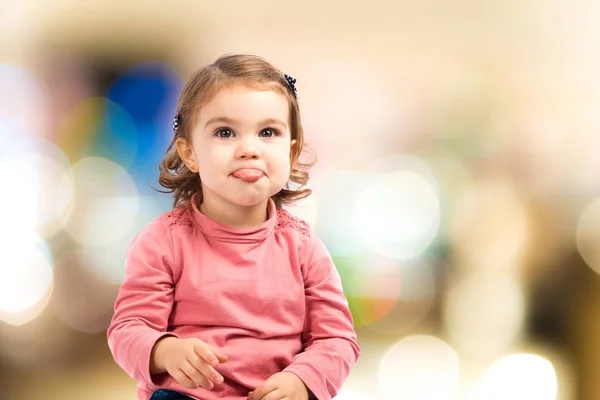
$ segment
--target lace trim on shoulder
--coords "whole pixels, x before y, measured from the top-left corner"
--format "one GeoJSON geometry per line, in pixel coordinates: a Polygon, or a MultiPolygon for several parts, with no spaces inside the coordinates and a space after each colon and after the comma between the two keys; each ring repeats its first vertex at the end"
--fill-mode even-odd
{"type": "Polygon", "coordinates": [[[173,228],[177,226],[184,226],[192,228],[194,227],[193,217],[190,212],[189,208],[178,207],[157,217],[158,220],[165,223],[169,228],[173,228]]]}
{"type": "Polygon", "coordinates": [[[287,210],[281,209],[277,209],[277,221],[276,230],[281,230],[290,227],[305,236],[310,236],[310,228],[309,224],[305,221],[301,219],[290,214],[287,210]]]}

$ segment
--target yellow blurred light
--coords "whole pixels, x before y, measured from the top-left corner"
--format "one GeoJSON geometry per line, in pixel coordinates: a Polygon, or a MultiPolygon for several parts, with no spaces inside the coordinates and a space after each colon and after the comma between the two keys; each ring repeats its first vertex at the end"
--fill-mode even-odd
{"type": "MultiPolygon", "coordinates": [[[[531,182],[536,188],[549,189],[561,179],[568,164],[570,145],[578,141],[573,141],[573,130],[567,124],[565,117],[557,115],[555,110],[541,112],[533,109],[530,104],[526,116],[517,128],[512,128],[512,132],[517,136],[513,140],[518,143],[520,149],[527,154],[526,163],[536,171],[535,180],[531,182]]],[[[511,135],[507,130],[506,134],[511,135]]]]}
{"type": "Polygon", "coordinates": [[[600,198],[588,205],[580,215],[577,227],[576,242],[577,247],[582,257],[590,268],[600,274],[600,198]]]}
{"type": "Polygon", "coordinates": [[[94,97],[81,102],[71,109],[64,118],[56,138],[56,143],[73,163],[80,159],[83,154],[86,154],[85,150],[94,142],[95,136],[104,116],[107,100],[101,97],[94,97]]]}
{"type": "Polygon", "coordinates": [[[52,267],[45,243],[33,234],[22,231],[1,229],[0,234],[0,281],[4,285],[0,293],[0,319],[14,325],[21,325],[34,319],[44,309],[48,302],[53,288],[53,278],[52,267]]]}
{"type": "Polygon", "coordinates": [[[428,180],[422,177],[419,173],[411,171],[398,171],[378,176],[373,183],[365,187],[356,202],[355,213],[356,224],[367,245],[375,251],[392,258],[403,259],[415,258],[423,253],[434,240],[440,226],[440,206],[437,193],[428,180]]]}
{"type": "Polygon", "coordinates": [[[40,139],[30,139],[13,145],[13,154],[3,158],[0,162],[0,175],[4,178],[4,183],[14,194],[0,197],[0,217],[7,225],[18,226],[34,231],[44,237],[50,237],[62,229],[62,220],[68,211],[68,206],[72,198],[72,187],[69,179],[65,179],[68,174],[68,162],[60,150],[51,143],[40,139]]]}
{"type": "Polygon", "coordinates": [[[460,361],[457,354],[448,344],[436,337],[421,335],[417,335],[404,338],[391,347],[384,355],[380,365],[379,384],[384,400],[412,399],[435,400],[451,399],[458,385],[460,361]]]}
{"type": "Polygon", "coordinates": [[[522,265],[522,258],[525,253],[530,231],[526,211],[515,190],[509,183],[489,177],[486,181],[473,184],[460,195],[456,205],[450,214],[450,220],[449,233],[451,242],[459,259],[458,266],[468,270],[490,269],[517,271],[522,265]]]}
{"type": "MultiPolygon", "coordinates": [[[[66,230],[72,238],[81,244],[89,246],[99,246],[106,245],[120,238],[130,229],[138,213],[139,201],[137,189],[130,175],[119,165],[107,159],[101,158],[85,158],[73,165],[71,173],[74,180],[74,195],[73,208],[68,219],[64,221],[66,230]]],[[[64,179],[61,185],[71,185],[70,179],[64,179]]]]}
{"type": "Polygon", "coordinates": [[[120,105],[103,97],[92,97],[82,101],[69,110],[63,119],[56,137],[56,142],[63,150],[70,160],[74,163],[82,158],[94,155],[116,159],[124,168],[129,168],[134,161],[138,151],[138,136],[136,126],[130,114],[120,105]]]}
{"type": "Polygon", "coordinates": [[[444,312],[444,317],[449,334],[455,344],[461,349],[475,356],[483,356],[503,351],[517,338],[521,331],[525,316],[525,302],[523,293],[517,281],[507,273],[481,272],[468,277],[460,282],[449,291],[444,312]]]}
{"type": "Polygon", "coordinates": [[[504,357],[493,363],[485,373],[478,387],[476,400],[503,400],[507,399],[516,400],[555,400],[557,396],[558,385],[556,373],[554,367],[550,361],[537,355],[523,353],[521,354],[512,354],[504,357]]]}
{"type": "Polygon", "coordinates": [[[458,159],[447,157],[434,157],[423,160],[435,176],[436,181],[440,188],[440,200],[441,206],[444,212],[442,212],[444,219],[441,229],[446,236],[448,233],[447,218],[448,218],[446,210],[451,210],[456,207],[456,203],[459,198],[461,193],[472,184],[472,174],[465,162],[458,159]]]}

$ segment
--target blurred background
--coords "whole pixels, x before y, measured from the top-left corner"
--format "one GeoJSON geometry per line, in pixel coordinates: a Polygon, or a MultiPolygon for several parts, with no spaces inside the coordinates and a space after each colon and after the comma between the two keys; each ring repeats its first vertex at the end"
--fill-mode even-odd
{"type": "Polygon", "coordinates": [[[0,1],[0,316],[0,400],[135,399],[135,385],[113,361],[106,343],[106,331],[123,274],[125,251],[135,233],[155,217],[170,209],[171,196],[157,193],[158,165],[172,136],[171,123],[182,84],[192,72],[227,52],[257,53],[296,78],[306,139],[317,159],[310,185],[315,194],[289,210],[311,222],[335,258],[354,317],[363,353],[336,400],[469,399],[600,399],[600,214],[600,2],[589,0],[496,0],[328,2],[311,0],[291,3],[276,1],[82,2],[0,1]]]}

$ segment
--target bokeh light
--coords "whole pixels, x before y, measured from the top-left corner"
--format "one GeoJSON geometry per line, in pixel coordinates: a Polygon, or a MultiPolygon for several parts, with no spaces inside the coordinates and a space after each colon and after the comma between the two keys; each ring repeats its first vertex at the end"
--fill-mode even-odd
{"type": "Polygon", "coordinates": [[[44,136],[48,128],[47,108],[49,100],[48,95],[45,88],[38,77],[30,70],[22,66],[12,64],[0,63],[0,86],[2,89],[0,92],[0,118],[9,118],[17,122],[29,136],[44,136]]]}
{"type": "Polygon", "coordinates": [[[459,195],[455,207],[450,214],[449,227],[450,240],[457,258],[457,267],[463,270],[499,270],[514,271],[518,270],[521,264],[529,242],[530,228],[526,209],[513,184],[502,178],[490,177],[484,181],[478,180],[468,187],[459,195]]]}
{"type": "Polygon", "coordinates": [[[92,156],[107,158],[120,164],[125,168],[131,167],[137,155],[139,135],[138,130],[129,114],[119,105],[103,97],[93,97],[80,102],[68,111],[61,124],[56,140],[58,144],[73,163],[83,158],[92,156]]]}
{"type": "Polygon", "coordinates": [[[0,267],[0,281],[4,285],[0,293],[0,319],[10,324],[21,325],[30,321],[39,315],[48,303],[53,287],[53,277],[52,266],[53,262],[46,244],[34,234],[21,230],[0,229],[0,256],[2,260],[0,267]]]}
{"type": "Polygon", "coordinates": [[[93,146],[95,155],[112,160],[126,169],[130,168],[134,163],[137,153],[140,138],[132,118],[123,108],[110,101],[105,101],[102,108],[102,119],[96,125],[97,132],[94,137],[96,142],[93,146]]]}
{"type": "Polygon", "coordinates": [[[10,188],[14,194],[0,197],[0,217],[6,224],[32,230],[44,237],[50,237],[62,228],[62,220],[68,211],[68,206],[71,202],[72,188],[67,176],[69,167],[68,161],[61,151],[50,142],[40,139],[31,138],[18,141],[11,144],[7,155],[0,159],[0,174],[3,178],[5,187],[10,188]],[[66,178],[64,185],[60,183],[66,178]]]}
{"type": "Polygon", "coordinates": [[[512,276],[506,273],[496,272],[478,272],[461,280],[448,291],[444,315],[446,326],[452,340],[459,348],[474,356],[481,356],[498,353],[506,349],[517,337],[523,327],[526,307],[523,292],[517,280],[512,276]]]}
{"type": "MultiPolygon", "coordinates": [[[[74,180],[74,201],[72,210],[69,217],[65,222],[65,228],[72,238],[81,244],[88,246],[99,246],[108,244],[120,238],[130,229],[137,214],[139,206],[139,201],[136,187],[130,175],[120,166],[109,160],[95,157],[83,159],[73,165],[71,173],[74,180]]],[[[64,179],[61,184],[61,188],[72,183],[69,179],[64,179]]]]}
{"type": "Polygon", "coordinates": [[[582,257],[590,268],[600,274],[600,197],[585,207],[579,218],[576,235],[576,245],[582,257]]]}
{"type": "Polygon", "coordinates": [[[9,155],[8,149],[16,143],[24,138],[29,136],[29,132],[27,132],[21,121],[16,120],[7,116],[0,114],[0,157],[5,157],[3,156],[9,155]]]}
{"type": "Polygon", "coordinates": [[[423,161],[427,166],[433,176],[435,176],[435,182],[439,187],[438,191],[440,202],[441,214],[442,220],[440,224],[440,229],[439,236],[443,236],[442,240],[447,240],[449,236],[448,227],[448,220],[451,219],[451,214],[456,208],[458,199],[463,192],[472,184],[472,174],[467,163],[457,158],[449,157],[428,157],[423,161]]]}
{"type": "Polygon", "coordinates": [[[368,325],[380,320],[388,314],[397,303],[401,293],[402,279],[402,270],[399,265],[393,265],[395,260],[384,259],[383,257],[373,257],[369,259],[356,260],[343,281],[345,294],[351,297],[350,301],[356,326],[368,325]]]}
{"type": "Polygon", "coordinates": [[[317,213],[319,217],[316,226],[317,231],[324,239],[331,254],[338,257],[351,256],[360,256],[367,249],[357,229],[355,218],[349,217],[354,215],[355,203],[364,186],[370,183],[371,173],[360,170],[328,170],[313,178],[312,187],[319,193],[319,197],[327,200],[318,203],[317,213]]]}
{"type": "Polygon", "coordinates": [[[380,390],[385,400],[411,399],[436,400],[451,399],[458,385],[460,364],[458,356],[450,346],[442,340],[433,336],[417,335],[401,339],[386,352],[381,361],[379,379],[380,390]]]}
{"type": "Polygon", "coordinates": [[[106,102],[104,98],[98,97],[87,99],[78,103],[68,111],[61,122],[60,126],[55,138],[57,145],[61,148],[72,163],[76,162],[82,158],[93,155],[94,150],[92,146],[96,141],[95,137],[98,133],[97,128],[101,123],[106,102]]]}
{"type": "Polygon", "coordinates": [[[521,353],[523,354],[512,354],[504,357],[493,363],[485,373],[478,388],[477,400],[503,400],[507,399],[522,400],[557,400],[557,378],[555,369],[550,361],[537,355],[521,353]]]}
{"type": "MultiPolygon", "coordinates": [[[[352,310],[356,318],[357,325],[365,324],[369,330],[382,334],[391,335],[398,335],[406,333],[423,322],[432,308],[436,294],[436,280],[433,260],[418,260],[407,262],[392,261],[381,256],[373,256],[360,264],[362,270],[353,279],[352,288],[357,287],[358,292],[363,291],[363,296],[358,299],[352,297],[352,310]],[[382,269],[380,265],[393,265],[392,269],[382,269]]],[[[349,294],[354,296],[354,292],[349,289],[349,294]]]]}
{"type": "Polygon", "coordinates": [[[437,193],[426,180],[416,173],[411,171],[398,171],[377,177],[373,182],[364,188],[356,203],[355,215],[358,229],[367,244],[374,250],[393,258],[408,259],[419,256],[429,247],[436,235],[440,224],[440,207],[437,193]]]}
{"type": "Polygon", "coordinates": [[[156,216],[164,212],[164,208],[156,197],[151,197],[145,196],[139,198],[139,208],[137,213],[129,228],[124,234],[117,239],[107,244],[99,246],[89,247],[84,250],[88,260],[82,266],[97,279],[110,284],[121,284],[125,277],[125,255],[134,237],[156,216]]]}

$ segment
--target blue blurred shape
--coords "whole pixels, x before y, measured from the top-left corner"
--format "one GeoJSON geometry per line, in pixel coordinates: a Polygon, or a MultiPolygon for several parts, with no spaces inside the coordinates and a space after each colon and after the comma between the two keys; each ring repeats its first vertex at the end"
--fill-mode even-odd
{"type": "Polygon", "coordinates": [[[178,94],[182,86],[181,78],[166,64],[162,63],[141,63],[126,71],[113,83],[108,92],[107,97],[123,107],[133,118],[137,124],[143,125],[160,121],[165,115],[167,110],[174,110],[178,94]]]}
{"type": "Polygon", "coordinates": [[[127,169],[134,163],[139,145],[139,137],[137,128],[131,116],[120,106],[110,101],[106,101],[102,119],[98,127],[98,134],[95,135],[94,152],[96,155],[111,159],[127,169]]]}
{"type": "MultiPolygon", "coordinates": [[[[177,75],[169,65],[156,62],[140,63],[125,72],[109,87],[107,98],[122,107],[132,118],[138,133],[138,141],[137,155],[129,170],[135,180],[142,195],[151,192],[149,185],[157,186],[158,166],[163,157],[168,145],[172,139],[172,119],[175,113],[177,100],[183,85],[182,79],[177,75]]],[[[116,117],[113,123],[118,125],[120,120],[116,117]]]]}

